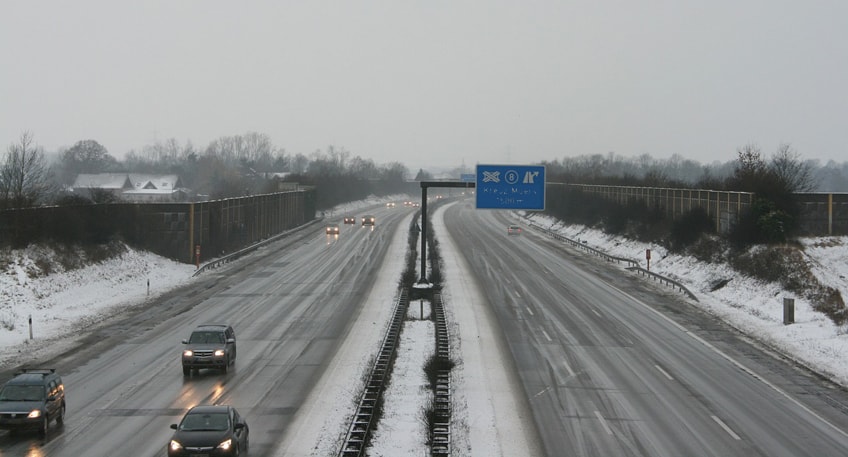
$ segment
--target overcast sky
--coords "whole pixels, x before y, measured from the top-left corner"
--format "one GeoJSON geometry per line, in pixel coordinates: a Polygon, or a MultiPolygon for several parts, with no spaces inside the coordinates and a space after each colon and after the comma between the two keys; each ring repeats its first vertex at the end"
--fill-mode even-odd
{"type": "Polygon", "coordinates": [[[675,153],[703,163],[734,160],[737,147],[754,141],[769,156],[781,142],[790,142],[805,159],[848,161],[848,0],[750,0],[404,1],[282,1],[146,0],[0,1],[0,143],[3,151],[27,129],[48,152],[94,138],[120,159],[128,151],[171,137],[204,148],[217,137],[262,132],[290,154],[307,153],[333,145],[380,164],[400,160],[412,169],[490,163],[529,163],[595,153],[666,158],[675,153]]]}

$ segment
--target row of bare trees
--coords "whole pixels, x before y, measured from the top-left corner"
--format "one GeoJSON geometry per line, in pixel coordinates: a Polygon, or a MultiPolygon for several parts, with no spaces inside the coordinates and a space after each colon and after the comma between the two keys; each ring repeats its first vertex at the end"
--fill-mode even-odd
{"type": "MultiPolygon", "coordinates": [[[[677,188],[691,188],[749,192],[755,195],[750,210],[741,216],[730,234],[730,239],[740,245],[781,242],[793,236],[797,230],[800,218],[800,207],[796,195],[821,190],[815,162],[802,160],[800,154],[790,144],[781,144],[770,158],[766,158],[758,144],[750,143],[737,148],[737,160],[728,163],[703,166],[676,155],[666,161],[652,161],[649,156],[640,156],[634,160],[621,158],[611,154],[605,157],[600,155],[571,158],[558,162],[547,164],[548,180],[574,183],[677,188]]],[[[649,215],[648,220],[637,221],[644,227],[662,224],[659,216],[649,215]]],[[[626,225],[628,221],[619,221],[620,226],[626,225]]],[[[848,186],[848,179],[843,178],[844,183],[848,186]]]]}
{"type": "MultiPolygon", "coordinates": [[[[209,198],[221,198],[274,191],[269,175],[287,173],[291,180],[325,186],[327,196],[338,192],[330,183],[335,179],[350,183],[400,182],[409,178],[409,172],[402,163],[377,164],[334,145],[310,154],[289,154],[282,148],[275,146],[268,135],[254,132],[218,138],[201,149],[189,141],[182,143],[174,139],[159,141],[128,153],[123,160],[115,159],[104,146],[92,139],[78,141],[72,147],[60,149],[51,162],[37,144],[31,132],[24,132],[0,160],[0,208],[54,203],[62,196],[61,189],[69,187],[79,173],[125,172],[179,175],[185,187],[209,198]]],[[[736,160],[705,165],[676,154],[667,159],[656,159],[647,154],[634,157],[617,156],[613,153],[579,156],[546,162],[548,179],[566,182],[667,187],[692,187],[719,190],[755,191],[765,195],[813,191],[848,192],[848,162],[841,165],[831,162],[823,166],[812,160],[802,160],[799,153],[788,144],[780,145],[770,159],[766,159],[758,146],[752,143],[739,147],[736,160]]],[[[415,179],[429,179],[433,174],[419,169],[415,179]]],[[[370,186],[357,184],[365,192],[370,186]]]]}
{"type": "MultiPolygon", "coordinates": [[[[171,139],[146,146],[139,151],[130,151],[122,161],[113,157],[105,147],[95,140],[82,140],[58,152],[51,161],[42,148],[37,145],[32,132],[24,132],[18,141],[9,146],[6,155],[0,158],[0,208],[19,208],[44,204],[83,203],[83,199],[73,196],[62,189],[68,189],[79,174],[92,174],[108,172],[127,173],[177,174],[184,186],[204,198],[215,199],[273,192],[280,188],[277,182],[288,180],[319,187],[319,209],[372,194],[402,191],[409,171],[402,163],[377,164],[371,160],[354,155],[344,148],[330,146],[325,150],[316,150],[308,156],[303,154],[289,155],[284,149],[276,147],[267,135],[251,132],[243,135],[227,136],[214,140],[202,151],[189,142],[183,144],[171,139]]],[[[114,194],[89,189],[89,199],[99,203],[111,201],[114,194]]]]}
{"type": "Polygon", "coordinates": [[[744,190],[745,186],[751,185],[743,180],[730,180],[740,168],[744,171],[748,165],[745,160],[751,159],[759,164],[761,170],[772,169],[780,176],[793,175],[801,179],[790,186],[797,192],[848,192],[848,162],[838,163],[832,160],[824,164],[814,159],[802,159],[801,154],[788,143],[781,144],[770,158],[765,157],[760,147],[753,142],[737,148],[737,159],[724,162],[715,162],[703,164],[676,154],[667,159],[658,159],[646,154],[633,157],[620,156],[613,153],[575,156],[543,163],[547,166],[548,176],[555,175],[569,182],[600,184],[641,185],[661,187],[677,187],[719,190],[744,190]]]}

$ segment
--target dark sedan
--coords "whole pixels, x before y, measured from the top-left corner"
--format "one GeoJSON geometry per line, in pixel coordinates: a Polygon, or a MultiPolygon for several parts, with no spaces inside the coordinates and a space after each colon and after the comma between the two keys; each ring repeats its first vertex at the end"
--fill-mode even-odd
{"type": "Polygon", "coordinates": [[[232,406],[224,405],[205,405],[192,407],[184,416],[179,424],[172,424],[171,428],[176,431],[167,445],[167,455],[171,457],[180,456],[238,456],[248,452],[249,438],[249,429],[246,421],[232,406]]]}

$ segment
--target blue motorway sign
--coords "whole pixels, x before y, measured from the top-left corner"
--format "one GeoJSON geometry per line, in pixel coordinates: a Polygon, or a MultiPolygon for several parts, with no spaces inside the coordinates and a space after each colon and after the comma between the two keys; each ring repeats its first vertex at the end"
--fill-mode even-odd
{"type": "Polygon", "coordinates": [[[509,165],[477,165],[476,172],[476,208],[482,209],[545,210],[545,166],[509,165]]]}
{"type": "Polygon", "coordinates": [[[462,173],[461,176],[460,180],[463,182],[476,182],[476,175],[472,173],[462,173]]]}

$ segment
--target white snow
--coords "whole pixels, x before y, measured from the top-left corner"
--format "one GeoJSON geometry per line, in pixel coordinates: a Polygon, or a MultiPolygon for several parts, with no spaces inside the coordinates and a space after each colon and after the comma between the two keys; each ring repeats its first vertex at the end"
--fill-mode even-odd
{"type": "MultiPolygon", "coordinates": [[[[130,250],[122,257],[78,270],[41,275],[34,259],[46,256],[32,248],[4,253],[1,258],[13,260],[0,265],[0,366],[12,366],[32,357],[46,354],[48,340],[74,337],[79,331],[191,280],[194,266],[176,263],[148,253],[130,250]],[[33,339],[29,338],[28,318],[32,316],[33,339]]],[[[529,218],[562,234],[617,256],[634,258],[645,264],[645,249],[652,249],[651,271],[682,281],[699,299],[698,305],[747,333],[843,385],[848,385],[847,332],[813,309],[805,299],[783,291],[779,286],[744,277],[722,265],[709,264],[671,254],[658,246],[613,237],[579,226],[565,226],[537,214],[529,218]],[[795,298],[795,325],[782,324],[782,298],[795,298]],[[710,293],[711,282],[722,278],[734,278],[723,288],[710,293]]],[[[458,247],[443,239],[439,241],[445,261],[445,302],[471,305],[449,308],[448,317],[456,366],[453,371],[455,428],[453,447],[458,456],[520,455],[522,433],[513,434],[520,423],[502,412],[513,409],[510,377],[498,369],[502,364],[485,351],[500,344],[487,330],[489,317],[473,305],[481,300],[458,255],[458,247]]],[[[371,455],[412,456],[424,455],[425,432],[422,412],[427,400],[422,365],[432,351],[433,331],[430,321],[418,319],[419,306],[411,306],[409,313],[417,319],[407,321],[391,386],[386,395],[386,412],[375,437],[371,455]]],[[[344,434],[361,387],[333,385],[330,379],[360,379],[373,361],[373,354],[348,353],[337,356],[292,426],[291,433],[303,440],[287,440],[286,455],[326,455],[344,434]]],[[[802,240],[807,258],[820,281],[848,296],[848,237],[826,237],[802,240]]],[[[370,296],[383,303],[396,301],[396,283],[401,270],[406,234],[399,230],[370,296]]],[[[383,336],[388,315],[387,306],[366,306],[360,313],[352,331],[377,345],[383,336]]],[[[340,216],[354,206],[336,209],[332,214],[340,216]]],[[[354,345],[343,345],[341,351],[353,351],[354,345]]],[[[436,234],[444,235],[446,231],[435,226],[436,234]]]]}

